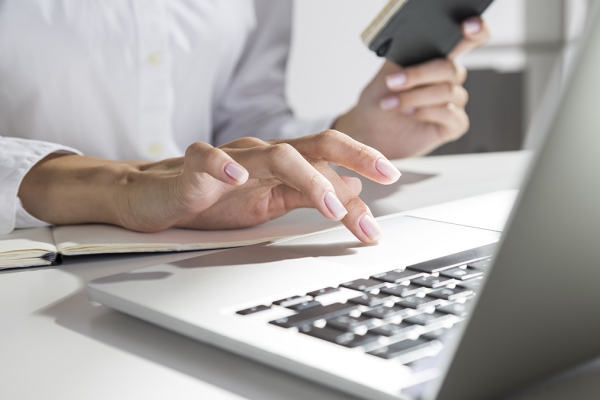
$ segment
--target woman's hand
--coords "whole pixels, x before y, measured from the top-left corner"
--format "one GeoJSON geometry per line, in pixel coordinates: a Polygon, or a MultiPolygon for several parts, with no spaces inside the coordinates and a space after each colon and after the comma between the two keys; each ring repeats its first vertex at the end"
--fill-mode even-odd
{"type": "Polygon", "coordinates": [[[438,59],[415,66],[404,68],[387,61],[374,79],[364,90],[356,106],[338,119],[333,128],[344,132],[359,141],[382,151],[385,156],[391,158],[399,158],[426,154],[445,143],[459,138],[469,129],[469,120],[464,109],[468,99],[468,94],[462,86],[467,76],[466,69],[453,63],[454,58],[483,44],[489,39],[489,31],[485,23],[479,18],[471,18],[463,23],[463,32],[465,39],[453,50],[448,59],[438,59]]]}
{"type": "Polygon", "coordinates": [[[395,182],[401,174],[381,153],[338,132],[332,130],[292,140],[265,142],[255,138],[240,138],[217,148],[204,143],[193,143],[183,157],[152,163],[136,162],[122,163],[77,156],[61,156],[48,159],[37,165],[25,178],[19,194],[26,209],[36,217],[57,224],[96,222],[117,224],[131,230],[150,232],[174,226],[196,229],[224,229],[248,227],[276,218],[296,208],[313,207],[329,220],[340,220],[360,240],[367,243],[376,242],[381,236],[381,232],[368,207],[357,197],[361,187],[359,179],[338,176],[328,163],[341,165],[379,183],[388,184],[395,182]]]}

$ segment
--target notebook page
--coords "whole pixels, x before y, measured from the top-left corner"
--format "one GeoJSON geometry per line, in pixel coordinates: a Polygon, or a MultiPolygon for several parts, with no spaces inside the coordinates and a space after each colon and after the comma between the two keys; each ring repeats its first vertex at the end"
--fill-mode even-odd
{"type": "Polygon", "coordinates": [[[147,252],[182,251],[224,248],[248,245],[274,240],[289,235],[288,231],[280,227],[264,225],[245,229],[212,231],[206,231],[179,229],[170,229],[154,233],[142,233],[134,232],[118,227],[110,225],[92,224],[88,225],[75,225],[54,227],[53,232],[55,242],[60,253],[64,255],[74,255],[112,253],[147,252]]]}
{"type": "Polygon", "coordinates": [[[4,268],[45,265],[52,265],[51,261],[41,258],[50,254],[55,254],[57,251],[50,227],[41,227],[41,228],[23,229],[19,229],[5,235],[0,235],[0,269],[4,268]]]}

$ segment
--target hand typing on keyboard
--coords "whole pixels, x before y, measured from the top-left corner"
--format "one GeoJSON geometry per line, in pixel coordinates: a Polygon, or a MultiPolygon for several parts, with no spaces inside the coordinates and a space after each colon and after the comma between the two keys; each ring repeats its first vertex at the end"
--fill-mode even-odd
{"type": "Polygon", "coordinates": [[[92,222],[111,223],[136,231],[151,232],[175,226],[196,229],[225,229],[249,227],[278,217],[296,208],[313,206],[326,218],[341,221],[359,240],[369,243],[377,241],[383,235],[367,206],[357,197],[362,187],[357,178],[341,177],[327,164],[332,163],[349,168],[374,181],[383,184],[394,183],[401,174],[381,153],[337,131],[330,130],[291,140],[267,141],[248,137],[235,140],[219,147],[200,142],[190,145],[183,157],[154,162],[117,162],[76,155],[55,155],[37,164],[25,178],[19,194],[26,207],[34,216],[55,224],[88,223],[92,222]]]}

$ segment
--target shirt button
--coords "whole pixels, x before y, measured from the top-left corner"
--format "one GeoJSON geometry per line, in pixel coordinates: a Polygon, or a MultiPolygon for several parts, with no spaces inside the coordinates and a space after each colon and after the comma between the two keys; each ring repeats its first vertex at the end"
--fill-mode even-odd
{"type": "Polygon", "coordinates": [[[162,146],[160,144],[156,143],[151,143],[153,144],[148,145],[147,150],[149,155],[153,156],[157,156],[161,154],[163,150],[162,146]]]}
{"type": "Polygon", "coordinates": [[[162,62],[162,57],[157,53],[151,53],[147,56],[146,61],[147,63],[152,66],[159,66],[162,62]]]}

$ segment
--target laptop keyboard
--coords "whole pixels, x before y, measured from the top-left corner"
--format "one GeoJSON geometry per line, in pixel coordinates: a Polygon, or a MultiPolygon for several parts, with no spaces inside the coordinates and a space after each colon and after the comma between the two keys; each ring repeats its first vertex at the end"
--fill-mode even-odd
{"type": "Polygon", "coordinates": [[[485,274],[489,269],[495,243],[440,258],[343,283],[336,287],[329,287],[275,301],[271,304],[261,305],[238,311],[239,315],[251,315],[276,307],[282,307],[295,311],[294,315],[268,322],[283,329],[297,328],[300,333],[350,348],[363,348],[366,353],[379,358],[397,360],[406,364],[425,357],[436,355],[443,347],[441,339],[466,317],[470,302],[475,296],[485,274]]]}

